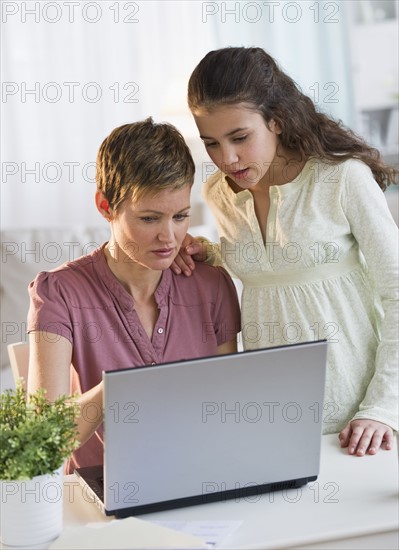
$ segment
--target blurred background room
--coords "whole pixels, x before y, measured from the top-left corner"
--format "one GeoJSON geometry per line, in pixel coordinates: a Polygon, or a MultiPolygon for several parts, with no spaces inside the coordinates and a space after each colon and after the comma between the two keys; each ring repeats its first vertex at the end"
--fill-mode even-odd
{"type": "MultiPolygon", "coordinates": [[[[194,233],[217,239],[214,221],[201,196],[201,184],[215,169],[206,154],[186,104],[187,81],[193,69],[208,51],[226,46],[260,46],[270,53],[322,110],[349,126],[380,150],[388,162],[398,165],[398,28],[399,8],[397,0],[271,1],[230,1],[222,2],[186,1],[29,1],[1,1],[2,133],[1,229],[2,237],[1,287],[1,321],[2,327],[1,388],[13,386],[6,345],[26,339],[27,286],[38,271],[49,269],[91,250],[108,239],[108,226],[94,207],[95,159],[100,144],[114,127],[150,116],[157,121],[167,121],[177,126],[188,142],[196,163],[196,178],[192,196],[192,224],[194,233]]],[[[398,189],[396,185],[385,192],[393,216],[398,224],[398,189]]]]}

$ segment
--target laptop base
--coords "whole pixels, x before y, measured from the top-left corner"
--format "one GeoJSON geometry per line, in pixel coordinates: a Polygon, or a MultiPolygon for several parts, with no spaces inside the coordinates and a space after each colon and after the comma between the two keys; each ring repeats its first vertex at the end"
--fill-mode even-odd
{"type": "Polygon", "coordinates": [[[92,495],[90,495],[105,515],[119,518],[123,518],[190,506],[228,500],[233,498],[239,500],[243,498],[280,490],[286,490],[300,487],[316,480],[318,476],[314,476],[286,481],[260,484],[253,484],[235,489],[231,489],[222,491],[216,491],[194,496],[148,504],[141,505],[115,510],[108,510],[104,507],[103,498],[103,465],[79,468],[74,471],[81,484],[92,495]]]}

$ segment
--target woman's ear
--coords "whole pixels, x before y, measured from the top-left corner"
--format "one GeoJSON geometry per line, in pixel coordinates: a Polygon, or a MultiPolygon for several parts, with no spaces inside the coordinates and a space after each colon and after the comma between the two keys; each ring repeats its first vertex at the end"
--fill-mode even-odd
{"type": "Polygon", "coordinates": [[[112,220],[112,215],[109,203],[105,196],[104,195],[101,191],[97,191],[95,195],[95,200],[96,206],[101,215],[108,221],[112,220]]]}

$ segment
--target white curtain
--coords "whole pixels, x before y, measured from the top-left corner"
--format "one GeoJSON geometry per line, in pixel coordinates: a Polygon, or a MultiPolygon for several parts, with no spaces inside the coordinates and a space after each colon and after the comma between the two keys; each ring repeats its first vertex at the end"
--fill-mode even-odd
{"type": "Polygon", "coordinates": [[[3,229],[30,228],[102,224],[94,205],[94,166],[97,150],[104,137],[116,126],[152,115],[155,119],[170,121],[180,129],[190,145],[198,167],[194,191],[195,223],[212,223],[201,201],[202,163],[208,161],[186,106],[186,85],[190,73],[207,51],[225,46],[261,46],[271,53],[321,108],[351,124],[352,103],[345,17],[345,2],[281,2],[111,1],[41,1],[2,2],[2,141],[1,223],[3,229]]]}

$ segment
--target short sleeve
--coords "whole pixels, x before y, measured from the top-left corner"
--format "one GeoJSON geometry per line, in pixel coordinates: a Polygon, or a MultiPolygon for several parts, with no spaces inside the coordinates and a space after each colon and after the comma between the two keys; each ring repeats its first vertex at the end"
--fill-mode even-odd
{"type": "Polygon", "coordinates": [[[30,298],[30,304],[27,321],[27,332],[40,331],[48,334],[49,341],[55,341],[57,337],[61,336],[67,338],[72,344],[73,338],[72,323],[69,309],[56,273],[46,272],[41,272],[36,277],[28,286],[28,290],[30,298]]]}

